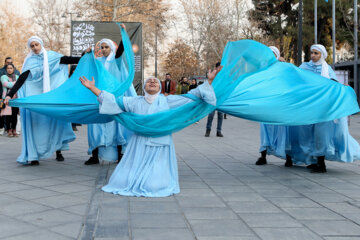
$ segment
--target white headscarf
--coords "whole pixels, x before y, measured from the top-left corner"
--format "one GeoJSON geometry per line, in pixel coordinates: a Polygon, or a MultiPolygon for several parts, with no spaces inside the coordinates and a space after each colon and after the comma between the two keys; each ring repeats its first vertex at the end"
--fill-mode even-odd
{"type": "Polygon", "coordinates": [[[143,88],[145,95],[144,97],[146,101],[150,104],[152,104],[158,97],[161,91],[161,83],[159,79],[152,76],[151,76],[146,79],[145,79],[144,83],[143,88]],[[159,91],[155,94],[150,94],[146,92],[145,88],[146,82],[150,79],[154,79],[158,81],[160,87],[159,91]]]}
{"type": "Polygon", "coordinates": [[[274,46],[272,46],[268,47],[272,50],[275,55],[277,60],[280,58],[280,52],[278,48],[274,46]]]}
{"type": "Polygon", "coordinates": [[[110,61],[114,60],[115,58],[116,51],[116,47],[112,40],[104,38],[105,39],[100,40],[100,46],[101,48],[101,44],[104,43],[108,45],[110,47],[111,51],[109,55],[109,56],[106,57],[106,60],[104,65],[107,70],[109,69],[109,65],[110,61]]]}
{"type": "Polygon", "coordinates": [[[313,64],[318,65],[322,65],[321,74],[321,76],[328,78],[330,78],[329,73],[328,65],[325,60],[327,58],[328,54],[324,46],[320,44],[313,44],[310,49],[312,50],[316,50],[320,52],[321,53],[321,57],[319,61],[315,62],[311,61],[313,64]]]}
{"type": "MultiPolygon", "coordinates": [[[[36,36],[33,36],[29,38],[27,42],[27,46],[31,49],[31,46],[30,46],[32,42],[36,42],[40,43],[41,47],[41,51],[39,54],[43,53],[43,93],[48,92],[51,90],[50,83],[50,77],[49,68],[48,57],[47,52],[44,47],[43,41],[40,37],[36,36]]],[[[24,67],[29,57],[33,56],[34,55],[38,55],[31,50],[26,57],[24,61],[23,66],[24,67]]]]}

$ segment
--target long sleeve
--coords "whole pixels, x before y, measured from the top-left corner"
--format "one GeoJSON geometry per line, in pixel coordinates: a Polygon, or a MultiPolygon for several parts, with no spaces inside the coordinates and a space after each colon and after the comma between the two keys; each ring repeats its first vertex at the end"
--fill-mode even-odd
{"type": "MultiPolygon", "coordinates": [[[[199,98],[200,98],[209,104],[216,106],[216,96],[212,86],[206,81],[205,83],[187,93],[194,95],[199,98]]],[[[183,105],[193,101],[193,100],[185,96],[174,95],[171,95],[167,96],[168,103],[170,108],[175,108],[183,105]]]]}
{"type": "Polygon", "coordinates": [[[80,62],[81,57],[80,57],[64,56],[60,58],[60,64],[78,64],[79,60],[80,62]]]}
{"type": "Polygon", "coordinates": [[[1,76],[1,85],[4,87],[9,89],[13,87],[14,86],[14,82],[11,82],[9,81],[7,76],[6,75],[2,75],[4,76],[1,76]]]}
{"type": "Polygon", "coordinates": [[[8,96],[10,96],[12,98],[21,87],[24,83],[30,73],[30,70],[28,70],[24,72],[20,75],[15,84],[11,89],[7,95],[8,96]]]}
{"type": "Polygon", "coordinates": [[[110,93],[105,91],[101,91],[101,93],[98,97],[99,105],[99,113],[102,114],[114,115],[123,112],[123,111],[119,106],[114,95],[110,93]]]}
{"type": "Polygon", "coordinates": [[[121,57],[124,51],[124,47],[122,41],[121,41],[118,46],[118,48],[115,55],[115,58],[117,58],[121,57]]]}

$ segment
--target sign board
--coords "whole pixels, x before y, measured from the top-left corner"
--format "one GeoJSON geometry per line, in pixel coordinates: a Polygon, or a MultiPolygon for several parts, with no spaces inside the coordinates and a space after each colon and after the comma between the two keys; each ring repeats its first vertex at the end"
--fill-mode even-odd
{"type": "MultiPolygon", "coordinates": [[[[97,56],[99,52],[99,41],[104,38],[112,39],[117,47],[121,40],[120,30],[117,24],[113,22],[106,22],[84,21],[72,21],[71,26],[71,56],[80,56],[89,47],[93,49],[95,53],[95,56],[97,56]]],[[[134,22],[129,22],[125,23],[126,30],[130,38],[133,48],[135,60],[135,75],[134,79],[133,84],[138,94],[142,94],[143,72],[143,54],[142,31],[142,23],[134,22]]]]}

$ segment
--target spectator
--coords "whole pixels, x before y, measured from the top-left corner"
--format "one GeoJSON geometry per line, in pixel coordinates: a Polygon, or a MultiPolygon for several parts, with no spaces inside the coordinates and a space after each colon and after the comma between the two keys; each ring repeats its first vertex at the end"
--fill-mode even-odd
{"type": "MultiPolygon", "coordinates": [[[[10,57],[6,57],[5,60],[5,66],[4,64],[3,68],[0,69],[0,78],[2,75],[6,75],[7,74],[6,67],[7,65],[12,64],[13,64],[13,59],[10,57]]],[[[14,72],[15,74],[15,75],[19,76],[20,74],[20,72],[15,68],[14,72]]]]}
{"type": "Polygon", "coordinates": [[[189,90],[189,86],[188,79],[186,77],[182,77],[181,81],[180,82],[177,87],[176,94],[180,95],[181,94],[186,94],[189,90]]]}
{"type": "Polygon", "coordinates": [[[196,78],[192,78],[191,81],[191,85],[190,83],[189,90],[190,90],[194,89],[198,86],[196,78]]]}
{"type": "Polygon", "coordinates": [[[176,92],[176,82],[172,81],[171,78],[171,74],[167,72],[165,81],[162,81],[161,84],[161,93],[165,95],[166,96],[170,95],[174,95],[176,92]]]}
{"type": "MultiPolygon", "coordinates": [[[[207,121],[205,137],[209,137],[210,135],[212,123],[215,114],[215,110],[208,115],[208,117],[207,121]]],[[[217,110],[218,114],[217,131],[216,137],[223,137],[223,135],[221,132],[223,117],[223,113],[218,111],[217,110]]],[[[220,64],[222,64],[219,62],[217,63],[216,64],[216,68],[217,74],[221,69],[222,68],[220,64]]]]}
{"type": "MultiPolygon", "coordinates": [[[[6,128],[7,134],[8,132],[8,137],[18,136],[17,132],[16,134],[17,117],[19,110],[19,108],[15,107],[11,107],[7,105],[4,109],[1,110],[1,116],[5,116],[6,128]]],[[[9,63],[6,67],[6,75],[2,75],[1,78],[1,84],[3,88],[2,96],[4,99],[9,89],[11,89],[14,85],[19,76],[15,74],[15,68],[13,64],[9,63]]],[[[12,99],[17,98],[17,95],[15,94],[12,99]]]]}

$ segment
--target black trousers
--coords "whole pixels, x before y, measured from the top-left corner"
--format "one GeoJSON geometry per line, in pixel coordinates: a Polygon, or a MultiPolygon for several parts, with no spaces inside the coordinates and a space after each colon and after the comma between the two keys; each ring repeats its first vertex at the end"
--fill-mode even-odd
{"type": "Polygon", "coordinates": [[[20,109],[16,107],[12,107],[12,115],[9,115],[5,116],[6,128],[6,130],[16,130],[17,121],[17,117],[19,110],[20,109]]]}

